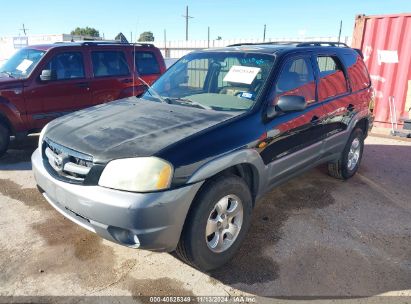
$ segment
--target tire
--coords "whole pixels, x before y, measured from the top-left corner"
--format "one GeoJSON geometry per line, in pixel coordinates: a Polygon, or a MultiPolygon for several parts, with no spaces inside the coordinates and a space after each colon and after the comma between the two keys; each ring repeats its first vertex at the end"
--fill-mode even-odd
{"type": "Polygon", "coordinates": [[[8,128],[2,124],[0,122],[0,157],[4,155],[8,148],[10,141],[10,132],[8,128]]]}
{"type": "Polygon", "coordinates": [[[357,171],[360,165],[363,153],[364,145],[364,134],[361,128],[356,128],[351,134],[342,153],[340,158],[338,160],[328,163],[328,171],[330,175],[336,178],[345,180],[351,178],[357,171]]]}
{"type": "Polygon", "coordinates": [[[252,198],[250,190],[244,180],[237,176],[233,175],[224,175],[208,181],[202,188],[194,201],[188,214],[180,240],[176,250],[177,256],[188,264],[203,271],[209,271],[217,268],[228,262],[234,255],[240,246],[247,232],[250,225],[252,210],[252,198]],[[227,200],[227,212],[224,213],[224,208],[221,208],[227,200]],[[206,228],[210,230],[207,237],[206,228]],[[208,226],[209,223],[214,224],[218,224],[208,226]],[[235,227],[240,227],[240,229],[235,229],[235,227]],[[241,208],[242,206],[242,218],[241,215],[241,208]],[[237,214],[236,216],[232,217],[233,214],[237,214]],[[215,233],[209,233],[215,230],[215,233]]]}

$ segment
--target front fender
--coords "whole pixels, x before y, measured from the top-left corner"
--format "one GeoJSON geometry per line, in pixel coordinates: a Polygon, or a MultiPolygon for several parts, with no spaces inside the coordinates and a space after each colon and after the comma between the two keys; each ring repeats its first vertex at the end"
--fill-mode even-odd
{"type": "Polygon", "coordinates": [[[268,171],[260,155],[256,150],[252,149],[241,149],[243,150],[238,150],[222,155],[207,162],[194,172],[192,176],[189,178],[188,183],[196,183],[207,179],[227,169],[236,165],[246,164],[250,165],[254,167],[255,171],[258,175],[258,182],[257,197],[261,195],[266,187],[268,178],[268,171]]]}
{"type": "Polygon", "coordinates": [[[11,131],[13,133],[24,130],[25,129],[25,125],[20,112],[13,103],[12,103],[3,97],[0,97],[0,121],[1,121],[7,125],[7,126],[11,131]]]}

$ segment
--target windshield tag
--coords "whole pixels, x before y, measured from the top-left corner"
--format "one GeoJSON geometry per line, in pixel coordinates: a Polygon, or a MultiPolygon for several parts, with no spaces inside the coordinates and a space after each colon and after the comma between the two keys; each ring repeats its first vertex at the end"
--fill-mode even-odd
{"type": "Polygon", "coordinates": [[[33,61],[26,59],[25,59],[15,68],[18,70],[24,73],[26,72],[29,67],[33,64],[33,61]]]}
{"type": "Polygon", "coordinates": [[[233,65],[230,69],[226,76],[224,77],[223,81],[228,82],[251,84],[261,69],[256,67],[240,66],[233,65]]]}

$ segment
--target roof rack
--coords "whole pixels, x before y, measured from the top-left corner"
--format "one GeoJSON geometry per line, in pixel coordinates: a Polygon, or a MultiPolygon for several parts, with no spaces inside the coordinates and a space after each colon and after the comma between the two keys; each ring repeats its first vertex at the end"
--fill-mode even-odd
{"type": "Polygon", "coordinates": [[[248,45],[294,45],[297,47],[322,46],[343,47],[345,47],[349,48],[350,47],[346,44],[341,42],[319,41],[308,41],[304,42],[298,41],[274,41],[272,42],[251,43],[240,43],[229,45],[229,47],[241,46],[248,45]]]}
{"type": "Polygon", "coordinates": [[[75,42],[68,41],[64,41],[62,42],[56,42],[53,44],[69,44],[71,43],[76,44],[76,43],[81,45],[83,46],[102,45],[126,45],[135,46],[150,47],[154,47],[154,44],[144,43],[124,43],[117,41],[73,41],[75,42]]]}
{"type": "Polygon", "coordinates": [[[124,43],[117,41],[112,42],[110,41],[84,41],[86,42],[82,42],[81,45],[86,45],[84,46],[93,45],[126,45],[137,46],[150,47],[154,47],[154,44],[144,43],[124,43]]]}
{"type": "Polygon", "coordinates": [[[345,43],[339,42],[321,41],[309,41],[307,42],[301,42],[297,45],[298,47],[311,46],[329,46],[336,47],[340,46],[349,48],[349,46],[345,43]]]}
{"type": "Polygon", "coordinates": [[[238,43],[230,45],[227,46],[229,47],[241,46],[248,45],[288,45],[297,44],[301,42],[291,41],[276,41],[274,42],[268,42],[250,43],[238,43]]]}

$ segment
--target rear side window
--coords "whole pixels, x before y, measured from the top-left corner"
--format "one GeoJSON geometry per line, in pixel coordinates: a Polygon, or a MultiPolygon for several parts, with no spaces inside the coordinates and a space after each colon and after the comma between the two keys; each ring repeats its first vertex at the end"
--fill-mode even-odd
{"type": "Polygon", "coordinates": [[[280,96],[291,95],[304,96],[308,104],[309,103],[315,102],[315,92],[316,88],[313,70],[310,59],[307,57],[302,58],[298,58],[292,59],[286,62],[282,69],[276,84],[276,97],[274,101],[273,100],[273,105],[277,104],[277,102],[280,96]]]}
{"type": "Polygon", "coordinates": [[[46,67],[46,69],[50,70],[51,74],[52,80],[63,80],[84,78],[85,76],[84,68],[83,59],[82,53],[78,52],[66,52],[60,53],[55,55],[50,61],[46,67]]]}
{"type": "Polygon", "coordinates": [[[318,56],[317,59],[320,74],[319,89],[318,93],[319,97],[319,100],[324,100],[348,92],[347,82],[343,71],[341,63],[337,57],[329,56],[318,56]]]}
{"type": "Polygon", "coordinates": [[[367,69],[363,61],[358,54],[352,53],[344,53],[343,58],[344,62],[347,69],[352,89],[353,92],[358,91],[369,87],[371,83],[367,69]]]}
{"type": "Polygon", "coordinates": [[[133,55],[135,56],[135,60],[136,68],[138,72],[139,75],[143,75],[160,74],[160,67],[156,57],[155,56],[152,52],[137,52],[133,55]]]}
{"type": "Polygon", "coordinates": [[[97,51],[92,53],[93,73],[95,77],[120,76],[126,76],[130,74],[128,65],[126,59],[125,54],[120,51],[97,51]]]}

